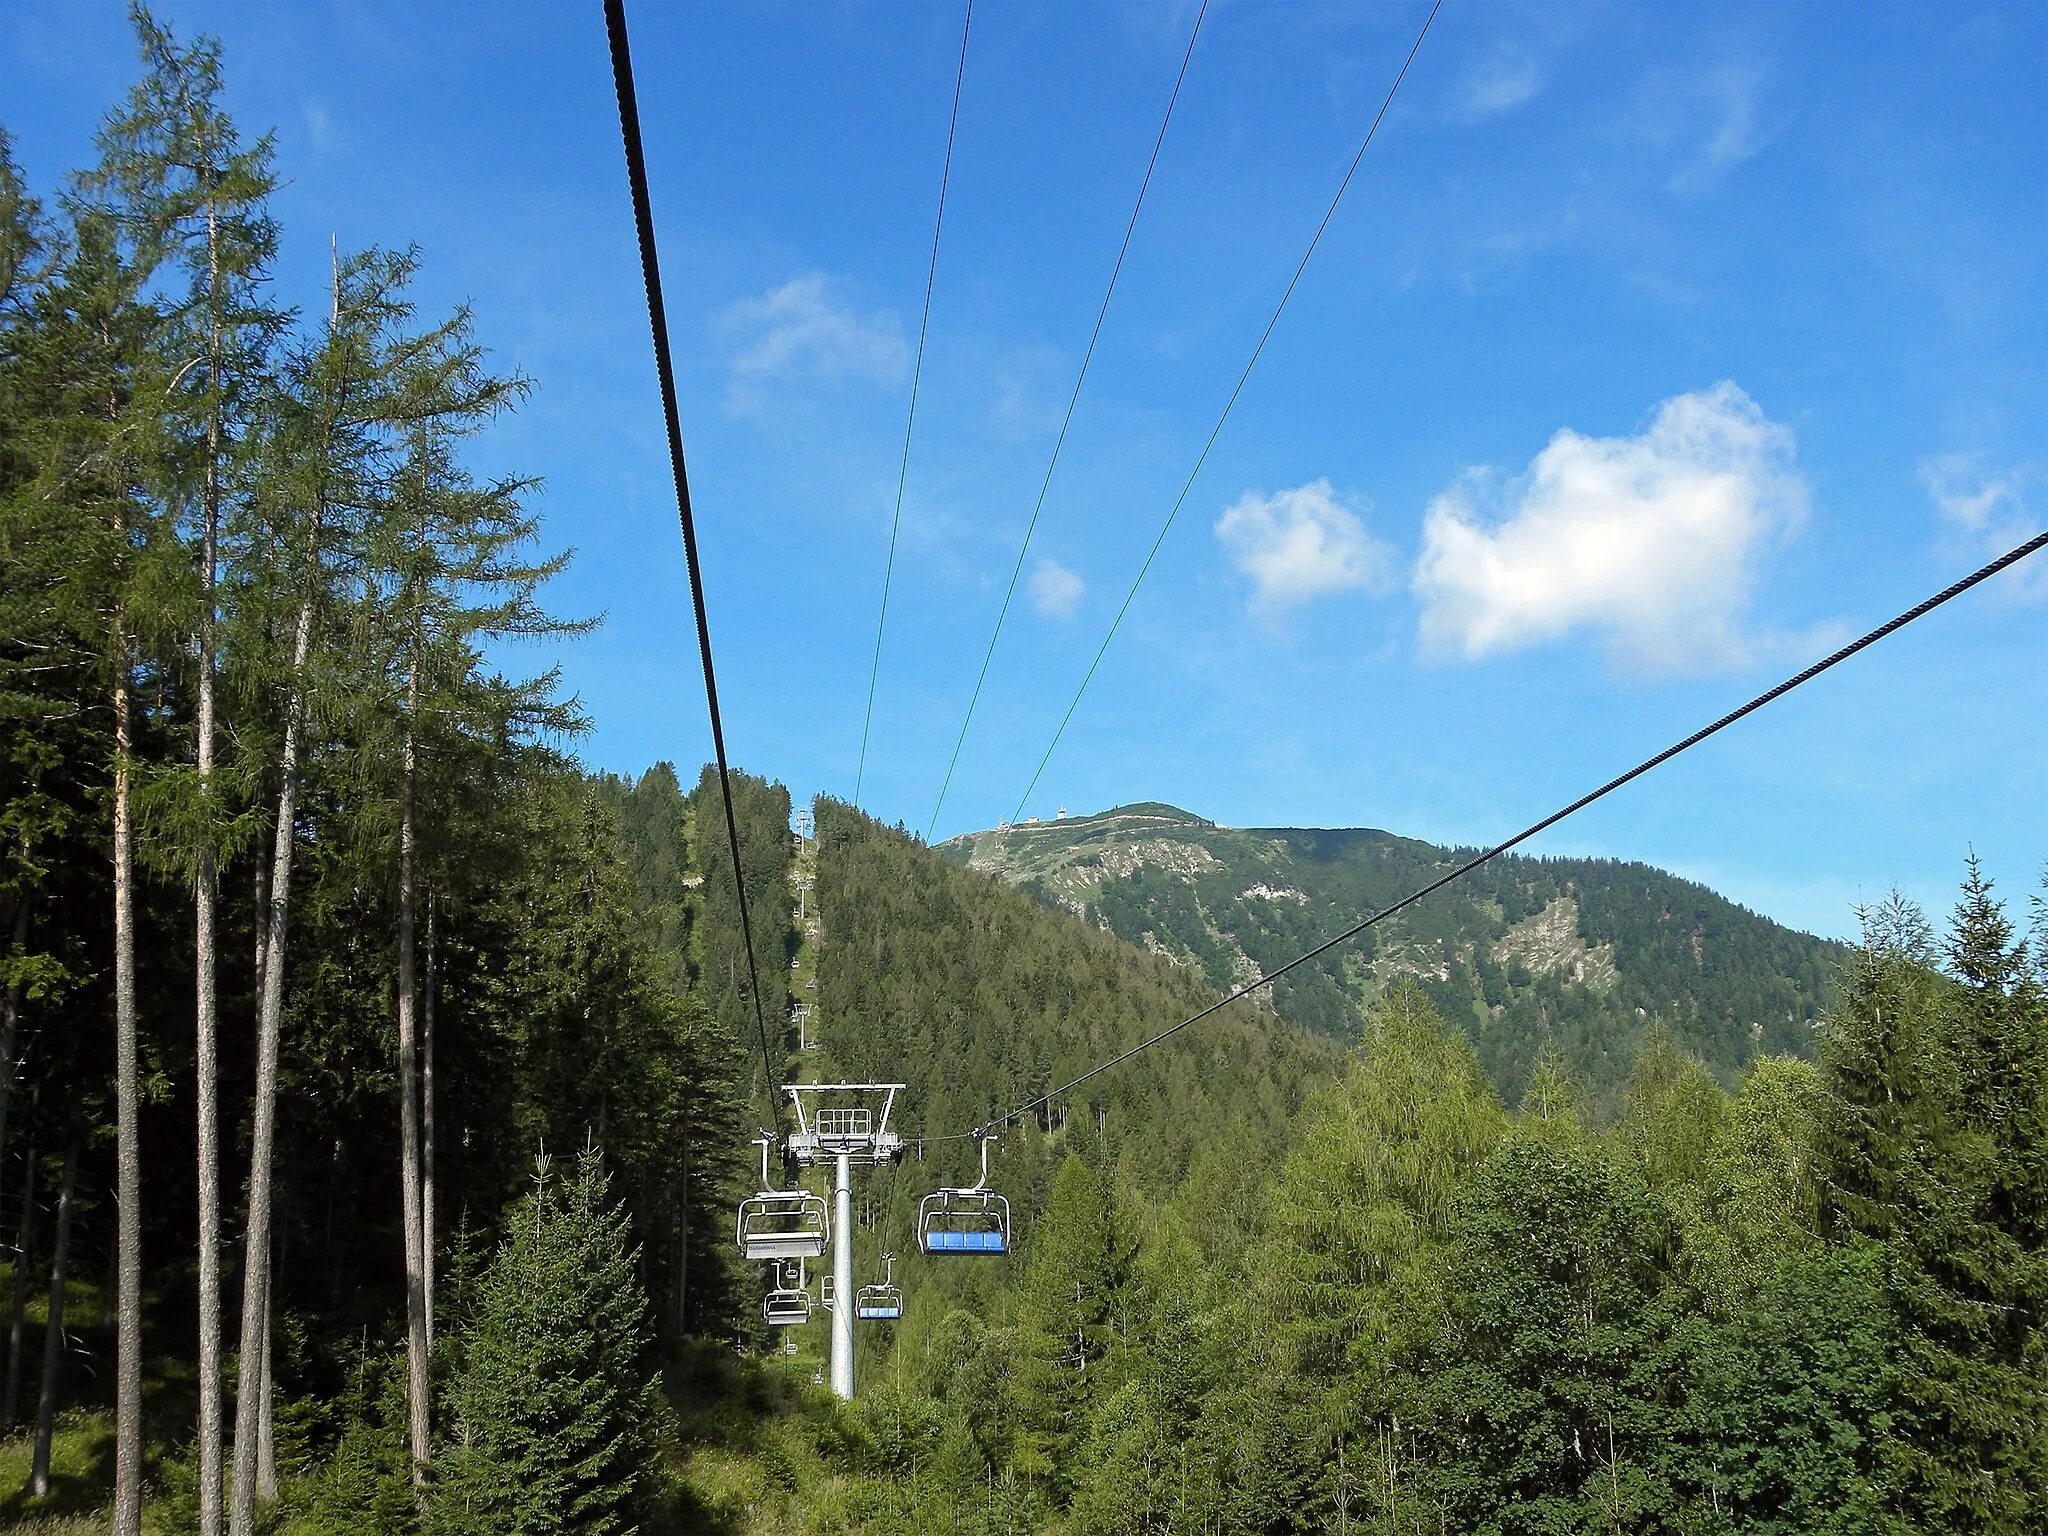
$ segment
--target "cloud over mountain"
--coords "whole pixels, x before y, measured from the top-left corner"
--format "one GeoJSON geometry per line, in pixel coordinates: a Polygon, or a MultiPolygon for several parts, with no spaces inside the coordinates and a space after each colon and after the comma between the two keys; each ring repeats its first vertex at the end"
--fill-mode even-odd
{"type": "Polygon", "coordinates": [[[1352,589],[1385,590],[1392,584],[1393,560],[1389,547],[1368,533],[1359,514],[1334,492],[1327,478],[1269,495],[1249,490],[1222,514],[1213,530],[1236,565],[1253,582],[1255,607],[1271,614],[1333,592],[1352,589]]]}
{"type": "Polygon", "coordinates": [[[1808,490],[1793,466],[1794,438],[1732,382],[1665,400],[1639,436],[1596,438],[1561,429],[1518,478],[1502,483],[1486,470],[1469,471],[1430,503],[1413,587],[1422,604],[1421,635],[1425,654],[1474,660],[1588,630],[1601,634],[1615,663],[1635,672],[1697,671],[1738,664],[1753,651],[1743,621],[1761,555],[1804,516],[1808,490]]]}

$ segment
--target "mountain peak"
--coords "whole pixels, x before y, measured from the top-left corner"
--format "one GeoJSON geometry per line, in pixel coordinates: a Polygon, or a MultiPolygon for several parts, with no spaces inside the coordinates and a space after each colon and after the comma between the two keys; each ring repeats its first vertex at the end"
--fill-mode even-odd
{"type": "MultiPolygon", "coordinates": [[[[1810,1053],[1814,1023],[1825,1004],[1833,947],[1744,911],[1705,888],[1641,864],[1507,855],[1282,980],[1257,1000],[1293,1022],[1341,1041],[1356,1039],[1364,1018],[1388,988],[1413,981],[1467,1038],[1504,1093],[1513,1099],[1544,1048],[1560,1051],[1598,1099],[1617,1095],[1638,1035],[1661,1024],[1686,1048],[1729,1079],[1758,1051],[1810,1053]]],[[[1018,824],[964,835],[939,846],[941,858],[993,876],[1198,975],[1219,992],[1260,980],[1329,936],[1438,877],[1461,853],[1378,829],[1229,828],[1162,802],[1144,800],[1090,815],[1018,824]]]]}
{"type": "Polygon", "coordinates": [[[1029,817],[991,829],[961,834],[936,845],[941,848],[971,848],[981,839],[1017,834],[1035,836],[1053,830],[1097,837],[1116,832],[1154,832],[1169,828],[1214,829],[1218,824],[1165,802],[1147,801],[1113,807],[1101,812],[1077,816],[1066,815],[1064,809],[1054,818],[1029,817]]]}

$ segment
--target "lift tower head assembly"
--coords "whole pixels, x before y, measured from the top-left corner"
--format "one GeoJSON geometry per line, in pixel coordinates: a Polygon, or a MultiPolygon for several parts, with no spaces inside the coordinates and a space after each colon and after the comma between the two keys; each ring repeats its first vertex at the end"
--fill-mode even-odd
{"type": "MultiPolygon", "coordinates": [[[[784,1143],[791,1158],[804,1167],[831,1165],[835,1170],[834,1203],[830,1225],[835,1298],[851,1299],[855,1294],[852,1258],[851,1168],[856,1164],[873,1167],[901,1161],[903,1142],[889,1124],[896,1094],[905,1087],[900,1083],[812,1083],[786,1085],[798,1126],[784,1143]]],[[[831,1387],[843,1400],[854,1397],[853,1306],[837,1305],[832,1312],[831,1387]]]]}

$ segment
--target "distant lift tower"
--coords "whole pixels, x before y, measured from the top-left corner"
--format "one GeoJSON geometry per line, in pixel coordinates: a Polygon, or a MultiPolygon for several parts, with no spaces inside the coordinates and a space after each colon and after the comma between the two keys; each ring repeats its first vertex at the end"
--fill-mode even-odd
{"type": "MultiPolygon", "coordinates": [[[[787,1138],[788,1153],[803,1166],[835,1166],[834,1205],[831,1227],[834,1299],[850,1302],[856,1293],[852,1255],[851,1167],[856,1163],[871,1167],[899,1162],[904,1144],[888,1123],[895,1095],[905,1087],[900,1083],[787,1084],[799,1128],[787,1138]]],[[[854,1305],[838,1304],[831,1313],[831,1388],[841,1399],[854,1397],[854,1305]]]]}

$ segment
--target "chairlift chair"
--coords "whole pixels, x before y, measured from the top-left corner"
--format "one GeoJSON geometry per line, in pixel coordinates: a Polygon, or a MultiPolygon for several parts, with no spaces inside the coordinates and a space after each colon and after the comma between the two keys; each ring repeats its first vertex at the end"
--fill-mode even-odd
{"type": "Polygon", "coordinates": [[[818,1258],[825,1254],[829,1238],[829,1207],[824,1197],[802,1188],[778,1190],[771,1186],[769,1172],[769,1149],[774,1139],[764,1132],[756,1141],[762,1148],[762,1192],[742,1199],[738,1211],[736,1229],[737,1244],[744,1258],[754,1261],[818,1258]]]}
{"type": "Polygon", "coordinates": [[[855,1318],[862,1320],[899,1321],[902,1314],[902,1299],[900,1290],[893,1282],[893,1256],[884,1252],[885,1280],[880,1284],[861,1287],[856,1294],[855,1318]]]}
{"type": "Polygon", "coordinates": [[[774,1282],[764,1295],[763,1318],[770,1326],[781,1327],[799,1326],[810,1321],[811,1304],[803,1258],[779,1261],[770,1268],[774,1282]]]}
{"type": "Polygon", "coordinates": [[[835,1274],[828,1272],[821,1275],[820,1288],[820,1305],[828,1312],[836,1311],[836,1297],[835,1274]]]}
{"type": "Polygon", "coordinates": [[[1003,1254],[1009,1252],[1010,1214],[1007,1199],[987,1188],[988,1132],[976,1132],[981,1154],[981,1175],[973,1185],[962,1188],[941,1189],[921,1199],[919,1213],[919,1242],[927,1254],[1003,1254]]]}

